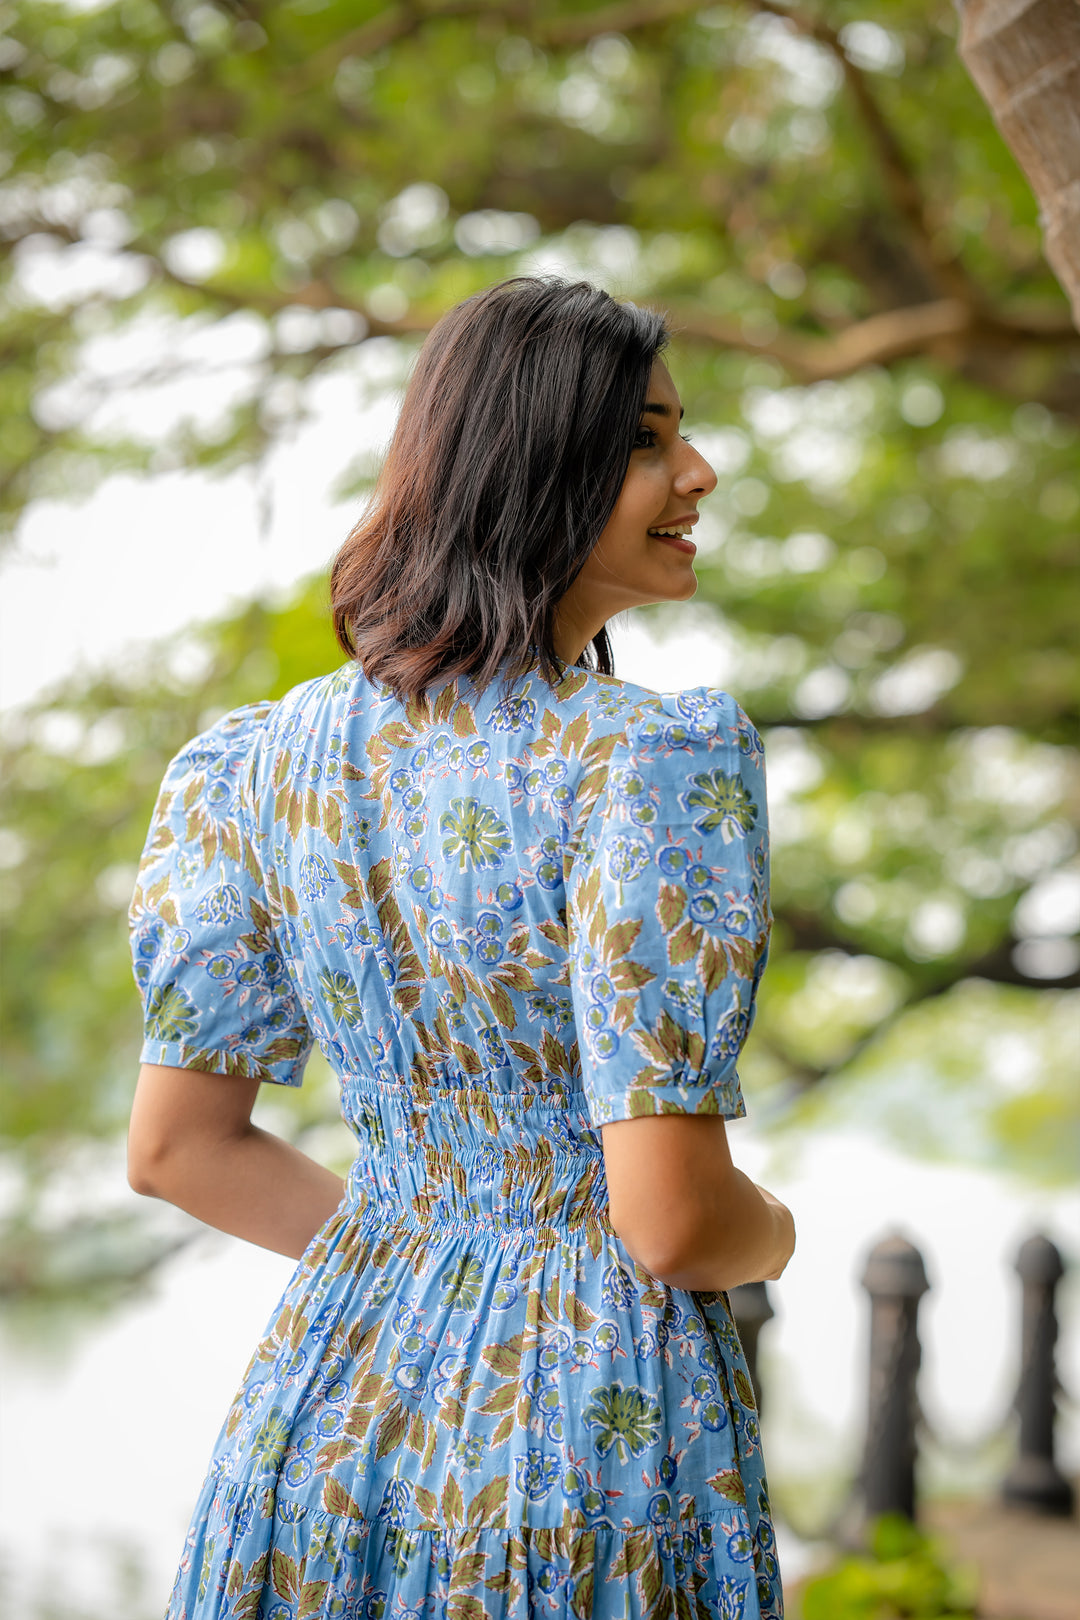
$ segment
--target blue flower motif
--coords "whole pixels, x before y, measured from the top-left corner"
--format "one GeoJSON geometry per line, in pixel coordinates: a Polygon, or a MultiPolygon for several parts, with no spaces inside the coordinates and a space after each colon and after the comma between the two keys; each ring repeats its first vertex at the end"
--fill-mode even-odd
{"type": "Polygon", "coordinates": [[[536,869],[537,881],[541,888],[549,891],[559,888],[564,878],[561,864],[547,858],[539,863],[536,869]]]}
{"type": "Polygon", "coordinates": [[[745,1041],[750,1026],[750,1014],[742,1009],[736,1009],[724,1018],[715,1032],[711,1046],[710,1055],[721,1062],[729,1062],[737,1058],[745,1041]]]}
{"type": "Polygon", "coordinates": [[[594,1031],[586,1025],[585,1035],[587,1046],[592,1056],[599,1061],[608,1061],[618,1053],[621,1043],[619,1035],[612,1029],[606,1026],[594,1031]]]}
{"type": "Polygon", "coordinates": [[[753,918],[749,909],[744,905],[735,905],[728,908],[723,919],[723,926],[728,933],[739,936],[744,936],[750,933],[753,923],[753,918]]]}
{"type": "Polygon", "coordinates": [[[285,1483],[291,1487],[297,1488],[303,1485],[310,1479],[312,1472],[312,1465],[309,1459],[305,1457],[297,1456],[287,1463],[284,1470],[285,1483]]]}
{"type": "Polygon", "coordinates": [[[159,919],[152,923],[141,926],[132,936],[137,955],[147,961],[153,961],[160,953],[165,933],[165,926],[159,919]]]}
{"type": "Polygon", "coordinates": [[[727,1552],[734,1561],[741,1562],[748,1561],[753,1555],[753,1542],[748,1528],[741,1527],[727,1537],[727,1552]]]}
{"type": "Polygon", "coordinates": [[[393,1478],[387,1481],[377,1515],[378,1519],[393,1528],[403,1528],[413,1495],[413,1485],[408,1479],[393,1478]]]}
{"type": "Polygon", "coordinates": [[[424,1370],[419,1364],[412,1362],[403,1362],[393,1372],[393,1380],[396,1386],[405,1394],[412,1395],[424,1384],[424,1370]]]}
{"type": "Polygon", "coordinates": [[[612,1308],[629,1311],[637,1300],[637,1289],[629,1273],[618,1262],[614,1262],[605,1269],[603,1274],[601,1296],[603,1303],[612,1308]]]}
{"type": "Polygon", "coordinates": [[[676,705],[679,712],[685,719],[699,724],[706,723],[708,728],[703,735],[714,735],[717,728],[715,715],[717,699],[694,692],[679,693],[676,705]]]}
{"type": "Polygon", "coordinates": [[[308,853],[301,858],[298,869],[298,885],[301,896],[310,903],[320,900],[333,883],[333,876],[324,857],[318,853],[308,853]]]}
{"type": "Polygon", "coordinates": [[[507,698],[497,705],[492,712],[491,722],[495,730],[516,732],[535,726],[536,710],[536,702],[530,698],[516,695],[507,698]]]}
{"type": "Polygon", "coordinates": [[[213,925],[224,926],[230,922],[244,919],[244,909],[240,891],[237,885],[231,883],[223,882],[207,892],[195,909],[196,919],[205,925],[213,925]]]}
{"type": "Polygon", "coordinates": [[[672,1517],[674,1505],[671,1495],[665,1490],[661,1490],[652,1496],[646,1506],[646,1516],[650,1523],[657,1524],[663,1523],[672,1517]]]}
{"type": "Polygon", "coordinates": [[[536,1448],[529,1447],[524,1457],[517,1457],[515,1467],[515,1479],[518,1490],[531,1502],[542,1502],[559,1481],[562,1471],[561,1463],[557,1456],[548,1455],[536,1448]]]}
{"type": "Polygon", "coordinates": [[[213,810],[220,814],[227,810],[233,799],[233,787],[224,780],[219,779],[210,783],[207,788],[205,795],[205,801],[213,810]]]}
{"type": "Polygon", "coordinates": [[[555,1564],[547,1563],[542,1566],[536,1576],[535,1584],[546,1594],[554,1593],[569,1576],[559,1570],[555,1564]]]}
{"type": "Polygon", "coordinates": [[[641,873],[649,862],[649,847],[642,839],[626,834],[617,834],[608,841],[606,853],[606,873],[609,878],[619,883],[631,881],[641,873]]]}
{"type": "Polygon", "coordinates": [[[711,891],[702,891],[692,894],[688,907],[688,915],[693,922],[700,925],[711,926],[715,924],[720,915],[721,904],[716,894],[711,891]]]}

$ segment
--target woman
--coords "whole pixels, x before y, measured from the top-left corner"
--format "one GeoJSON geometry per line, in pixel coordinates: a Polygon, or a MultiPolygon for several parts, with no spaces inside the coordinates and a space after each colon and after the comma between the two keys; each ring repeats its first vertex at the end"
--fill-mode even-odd
{"type": "Polygon", "coordinates": [[[679,431],[680,401],[663,362],[663,321],[583,284],[520,278],[464,302],[437,326],[423,347],[372,507],[341,551],[331,576],[334,623],[352,663],[273,702],[238,709],[184,748],[164,778],[131,912],[147,1037],[129,1137],[131,1183],[225,1230],[301,1260],[223,1427],[168,1610],[172,1620],[338,1616],[353,1620],[482,1620],[488,1616],[779,1617],[782,1602],[752,1395],[723,1289],[781,1272],[795,1245],[791,1214],[732,1166],[723,1123],[744,1113],[735,1064],[751,1020],[769,932],[761,743],[731,698],[706,688],[663,696],[613,679],[605,620],[636,603],[690,598],[695,588],[690,530],[716,476],[679,431]],[[346,1183],[249,1121],[260,1082],[298,1085],[314,1039],[334,1066],[359,1152],[346,1183]]]}

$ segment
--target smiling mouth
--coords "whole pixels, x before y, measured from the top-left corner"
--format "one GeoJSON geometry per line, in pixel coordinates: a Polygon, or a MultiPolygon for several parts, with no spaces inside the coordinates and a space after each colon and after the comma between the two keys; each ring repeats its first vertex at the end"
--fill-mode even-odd
{"type": "Polygon", "coordinates": [[[658,537],[667,537],[686,538],[692,533],[692,523],[685,523],[654,527],[647,530],[650,535],[658,537]]]}

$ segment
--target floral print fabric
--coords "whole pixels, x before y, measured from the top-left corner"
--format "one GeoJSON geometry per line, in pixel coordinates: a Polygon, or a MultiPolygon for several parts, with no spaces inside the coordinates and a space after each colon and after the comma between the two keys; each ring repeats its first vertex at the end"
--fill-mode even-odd
{"type": "Polygon", "coordinates": [[[608,1221],[600,1125],[659,1112],[743,1114],[736,1062],[751,1021],[768,936],[767,843],[761,742],[731,697],[707,688],[663,695],[575,669],[553,691],[534,670],[480,692],[462,677],[420,702],[403,704],[351,664],[284,697],[233,712],[187,746],[169,768],[153,819],[132,908],[133,958],[146,1013],[143,1061],[296,1085],[315,1039],[340,1077],[342,1110],[359,1143],[341,1208],[310,1244],[252,1360],[218,1441],[168,1609],[171,1620],[504,1620],[546,1615],[611,1620],[778,1620],[782,1603],[753,1396],[725,1295],[672,1291],[635,1265],[608,1221]]]}

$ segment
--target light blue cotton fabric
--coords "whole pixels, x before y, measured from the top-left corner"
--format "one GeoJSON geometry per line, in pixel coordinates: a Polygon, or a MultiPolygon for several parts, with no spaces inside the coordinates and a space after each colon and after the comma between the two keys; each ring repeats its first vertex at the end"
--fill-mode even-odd
{"type": "Polygon", "coordinates": [[[131,911],[135,971],[145,1007],[144,1061],[297,1086],[315,1039],[341,1079],[342,1112],[358,1140],[344,1204],[309,1246],[255,1353],[216,1447],[169,1605],[170,1620],[423,1620],[550,1616],[778,1620],[783,1605],[753,1395],[725,1295],[672,1291],[631,1261],[608,1222],[600,1125],[659,1112],[743,1114],[736,1063],[751,1022],[769,929],[767,837],[761,741],[731,697],[706,687],[665,695],[575,669],[553,691],[534,669],[480,693],[465,677],[407,705],[350,666],[224,718],[181,751],[164,778],[131,911]]]}

